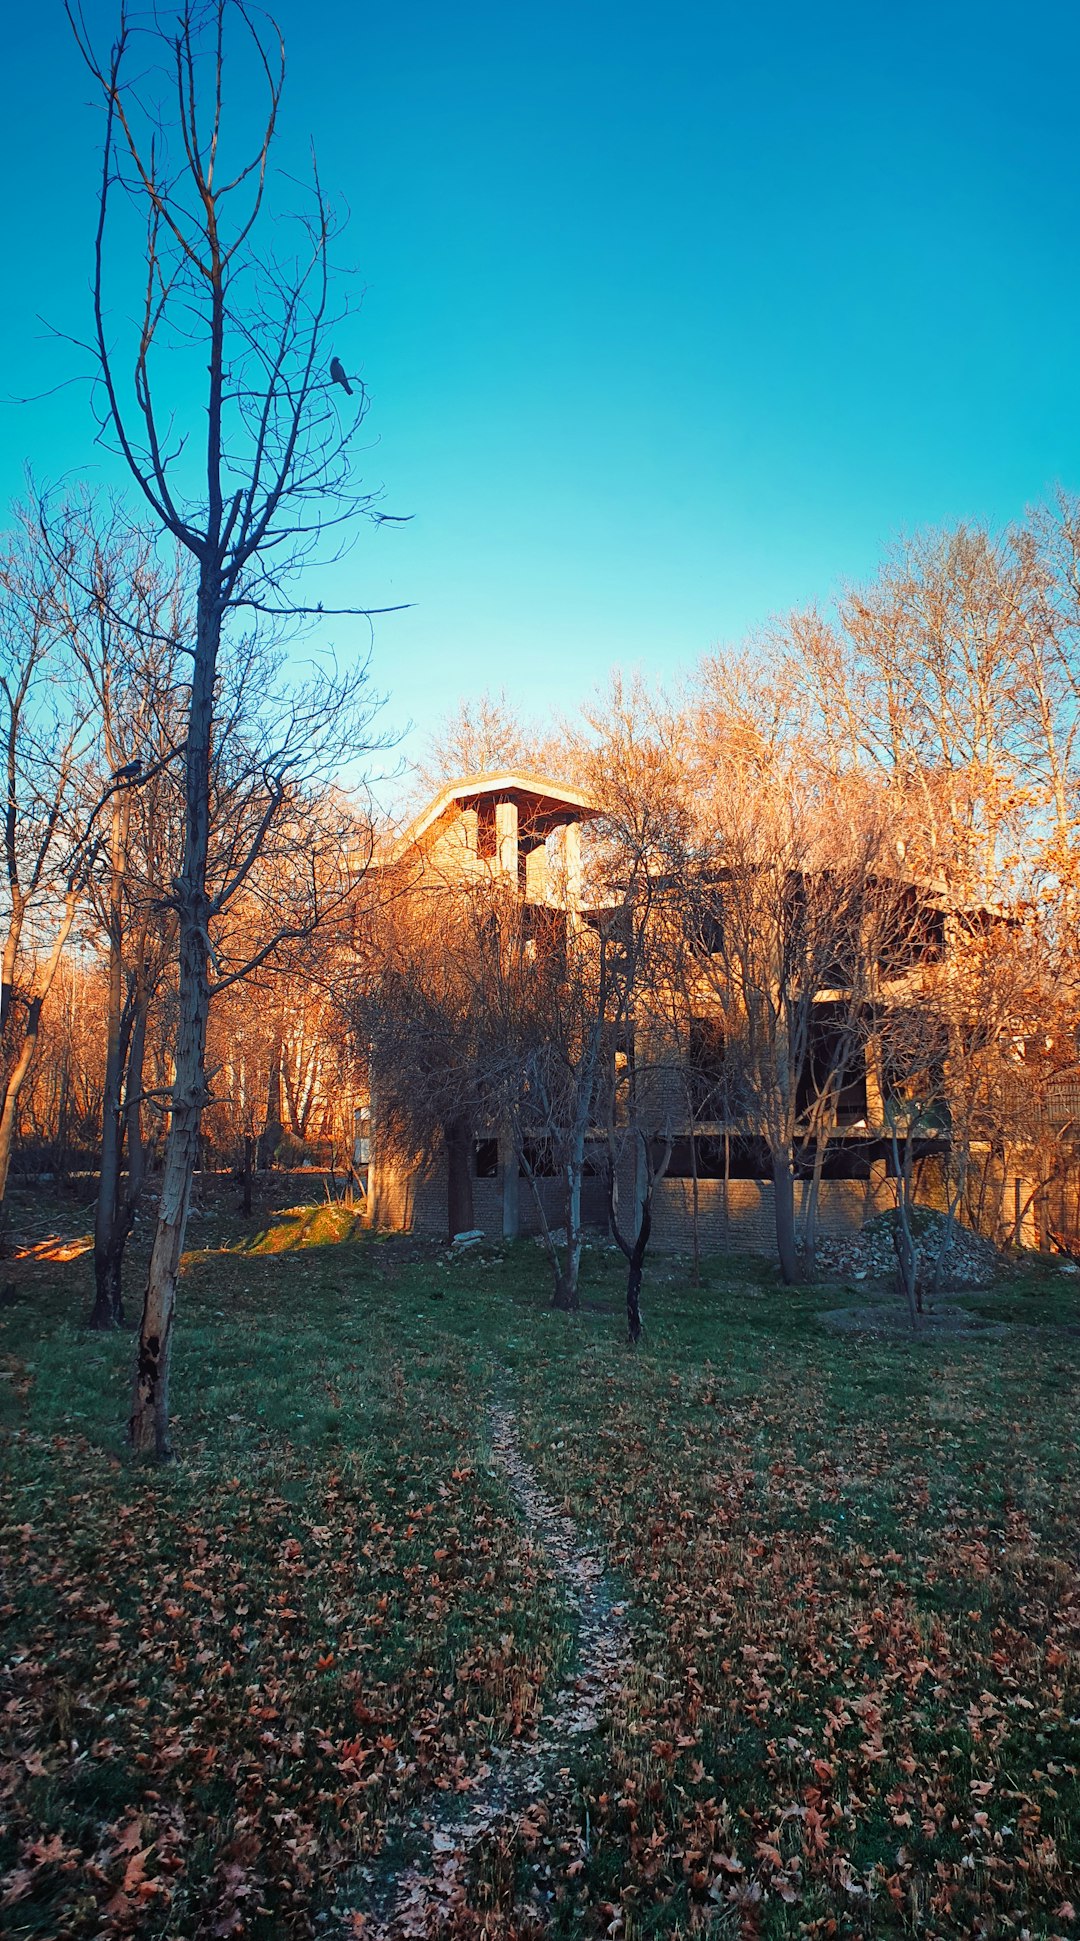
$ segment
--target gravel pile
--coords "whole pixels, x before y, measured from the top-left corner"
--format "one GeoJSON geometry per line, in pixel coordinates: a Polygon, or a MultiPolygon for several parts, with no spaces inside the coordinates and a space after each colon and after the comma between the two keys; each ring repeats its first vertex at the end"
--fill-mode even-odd
{"type": "MultiPolygon", "coordinates": [[[[817,1250],[817,1273],[818,1279],[852,1281],[892,1279],[896,1271],[896,1256],[893,1241],[894,1212],[878,1215],[857,1234],[821,1238],[817,1250]]],[[[965,1228],[955,1225],[943,1264],[940,1285],[942,1289],[982,1287],[993,1280],[1001,1258],[993,1243],[965,1228]]],[[[919,1277],[925,1286],[930,1285],[945,1223],[943,1216],[919,1208],[915,1235],[919,1277]]]]}

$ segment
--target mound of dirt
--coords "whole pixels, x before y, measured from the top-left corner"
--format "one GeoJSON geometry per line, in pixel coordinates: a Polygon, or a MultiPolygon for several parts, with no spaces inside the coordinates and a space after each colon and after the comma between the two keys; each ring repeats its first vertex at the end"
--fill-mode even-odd
{"type": "Polygon", "coordinates": [[[818,1315],[821,1324],[834,1334],[870,1334],[911,1337],[913,1332],[919,1337],[966,1336],[974,1335],[985,1338],[1000,1338],[1009,1332],[1007,1324],[987,1320],[957,1305],[939,1302],[931,1305],[919,1316],[914,1332],[906,1303],[898,1293],[862,1305],[833,1309],[818,1315]]]}

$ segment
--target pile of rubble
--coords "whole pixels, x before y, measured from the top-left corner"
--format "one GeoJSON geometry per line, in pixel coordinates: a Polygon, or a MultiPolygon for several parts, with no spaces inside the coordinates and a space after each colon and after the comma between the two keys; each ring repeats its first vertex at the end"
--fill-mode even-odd
{"type": "MultiPolygon", "coordinates": [[[[893,1237],[895,1214],[891,1210],[874,1218],[859,1233],[821,1238],[817,1248],[816,1275],[819,1280],[859,1282],[893,1279],[897,1265],[893,1237]]],[[[993,1280],[1001,1259],[993,1243],[963,1227],[954,1225],[941,1270],[941,1290],[982,1287],[993,1280]]],[[[927,1288],[931,1284],[945,1225],[944,1216],[921,1208],[917,1210],[915,1235],[919,1278],[927,1288]]]]}

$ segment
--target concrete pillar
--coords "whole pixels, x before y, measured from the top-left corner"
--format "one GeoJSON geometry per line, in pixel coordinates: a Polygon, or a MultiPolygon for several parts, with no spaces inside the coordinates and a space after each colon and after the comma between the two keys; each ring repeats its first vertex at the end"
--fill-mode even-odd
{"type": "Polygon", "coordinates": [[[515,801],[502,801],[495,804],[496,853],[496,867],[499,874],[506,876],[516,883],[518,872],[518,809],[515,801]]]}
{"type": "Polygon", "coordinates": [[[531,903],[542,904],[546,902],[548,883],[547,852],[544,844],[540,844],[526,854],[526,899],[531,903]]]}
{"type": "Polygon", "coordinates": [[[504,1129],[499,1136],[499,1164],[502,1194],[502,1230],[504,1239],[517,1239],[520,1229],[519,1196],[519,1168],[516,1148],[510,1134],[504,1129]]]}
{"type": "Polygon", "coordinates": [[[866,1117],[868,1127],[875,1129],[885,1125],[885,1102],[883,1094],[880,1052],[880,1041],[874,1038],[867,1043],[865,1053],[866,1097],[866,1117]]]}
{"type": "Polygon", "coordinates": [[[357,1166],[364,1165],[365,1211],[368,1225],[376,1227],[380,1216],[380,1183],[378,1163],[378,1141],[376,1111],[376,1097],[374,1085],[369,1083],[367,1104],[356,1115],[354,1122],[357,1135],[354,1162],[357,1166]],[[364,1134],[363,1145],[361,1150],[361,1138],[364,1134]]]}
{"type": "Polygon", "coordinates": [[[577,821],[566,824],[564,831],[565,886],[567,909],[574,913],[580,909],[582,885],[581,850],[581,832],[580,825],[577,821]]]}

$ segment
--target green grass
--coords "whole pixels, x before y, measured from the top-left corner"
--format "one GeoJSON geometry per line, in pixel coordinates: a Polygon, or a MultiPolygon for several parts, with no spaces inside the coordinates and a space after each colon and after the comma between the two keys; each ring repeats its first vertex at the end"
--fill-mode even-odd
{"type": "Polygon", "coordinates": [[[510,1889],[536,1890],[533,1919],[557,1934],[1074,1934],[1080,1700],[1077,1460],[1080,1305],[1072,1282],[1039,1263],[968,1303],[1010,1327],[1003,1336],[910,1341],[827,1334],[815,1317],[846,1298],[837,1288],[784,1292],[760,1262],[712,1263],[697,1290],[683,1265],[656,1258],[646,1285],[647,1342],[636,1356],[623,1347],[618,1262],[590,1252],[579,1318],[552,1314],[540,1255],[531,1243],[452,1261],[417,1244],[360,1236],[341,1210],[324,1207],[249,1229],[208,1214],[184,1276],[173,1381],[178,1467],[141,1469],[122,1450],[132,1339],[87,1334],[88,1262],[20,1264],[14,1303],[0,1310],[3,1524],[0,1923],[12,1935],[332,1934],[416,1840],[416,1817],[477,1775],[490,1744],[530,1730],[572,1652],[572,1625],[560,1587],[528,1544],[486,1446],[486,1402],[496,1391],[518,1407],[523,1444],[549,1492],[600,1539],[633,1619],[635,1667],[606,1734],[582,1750],[551,1823],[526,1827],[475,1869],[473,1934],[525,1935],[510,1889]]]}

